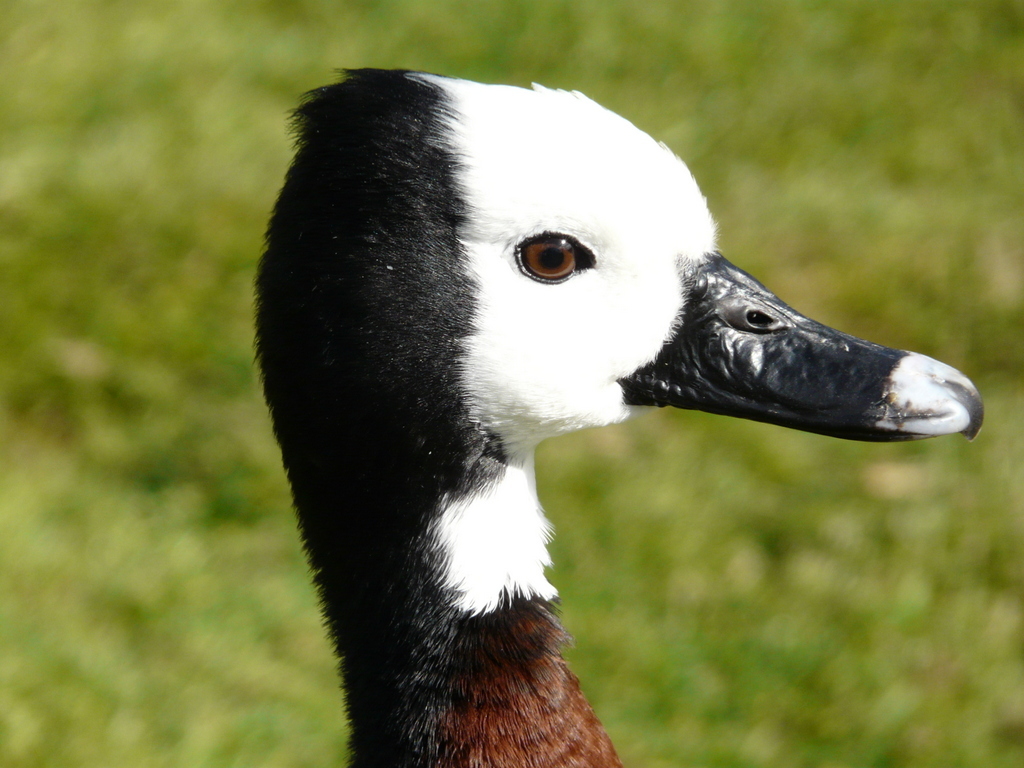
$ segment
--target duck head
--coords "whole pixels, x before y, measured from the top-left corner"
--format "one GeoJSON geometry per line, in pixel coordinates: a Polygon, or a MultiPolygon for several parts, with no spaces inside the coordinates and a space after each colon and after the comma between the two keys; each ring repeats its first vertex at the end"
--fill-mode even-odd
{"type": "Polygon", "coordinates": [[[514,452],[530,450],[539,439],[573,429],[621,421],[649,406],[673,406],[747,418],[844,438],[877,441],[907,440],[959,432],[972,439],[981,427],[983,408],[975,386],[957,370],[930,358],[857,339],[804,317],[718,253],[713,219],[689,170],[668,148],[578,93],[494,86],[420,76],[445,94],[449,104],[449,145],[458,161],[456,177],[469,206],[459,235],[478,294],[472,334],[466,339],[462,371],[474,418],[514,452]]]}
{"type": "Polygon", "coordinates": [[[274,212],[258,280],[258,348],[266,394],[316,573],[350,572],[320,578],[335,604],[347,604],[352,586],[376,568],[371,551],[414,552],[421,541],[440,542],[441,556],[423,550],[423,562],[443,562],[439,578],[467,610],[490,611],[509,594],[555,596],[545,578],[547,529],[533,490],[532,455],[538,441],[573,430],[616,423],[657,406],[697,409],[851,439],[906,440],[959,432],[973,438],[982,423],[982,402],[973,384],[956,370],[929,358],[856,339],[804,317],[718,253],[715,223],[689,170],[669,149],[579,93],[481,84],[416,73],[364,70],[312,94],[296,114],[300,145],[274,212]]]}

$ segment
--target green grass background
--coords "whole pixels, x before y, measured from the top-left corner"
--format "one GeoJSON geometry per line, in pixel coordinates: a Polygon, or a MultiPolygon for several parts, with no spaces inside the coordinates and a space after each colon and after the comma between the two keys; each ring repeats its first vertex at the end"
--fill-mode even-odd
{"type": "Polygon", "coordinates": [[[0,766],[49,766],[324,766],[344,763],[346,742],[341,700],[289,509],[289,497],[251,363],[251,285],[266,219],[290,157],[286,118],[301,92],[330,81],[340,67],[411,67],[487,81],[580,89],[666,142],[691,165],[720,224],[722,251],[809,315],[858,335],[941,358],[971,374],[986,396],[988,423],[974,445],[956,437],[899,446],[854,444],[701,414],[658,412],[629,424],[551,441],[537,456],[541,497],[558,529],[552,578],[563,594],[565,622],[578,639],[570,659],[628,766],[1010,768],[1024,759],[1024,2],[682,2],[583,0],[577,2],[186,0],[171,2],[0,0],[0,766]]]}

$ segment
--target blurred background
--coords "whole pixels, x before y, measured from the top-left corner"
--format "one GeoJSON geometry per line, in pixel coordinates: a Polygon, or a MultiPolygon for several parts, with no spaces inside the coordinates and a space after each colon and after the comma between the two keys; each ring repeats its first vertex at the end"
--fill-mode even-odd
{"type": "Polygon", "coordinates": [[[485,81],[579,89],[670,145],[691,166],[720,225],[722,251],[800,310],[845,331],[942,359],[971,375],[986,397],[987,424],[975,444],[956,437],[911,444],[857,444],[695,413],[659,411],[633,423],[551,441],[537,456],[541,497],[558,529],[551,578],[563,594],[565,623],[579,639],[570,660],[629,767],[1020,767],[1024,753],[1024,2],[778,2],[371,0],[0,1],[0,766],[323,766],[343,763],[346,739],[342,703],[293,523],[289,496],[253,369],[251,287],[266,221],[291,155],[287,118],[302,92],[334,80],[339,67],[409,67],[485,81]]]}

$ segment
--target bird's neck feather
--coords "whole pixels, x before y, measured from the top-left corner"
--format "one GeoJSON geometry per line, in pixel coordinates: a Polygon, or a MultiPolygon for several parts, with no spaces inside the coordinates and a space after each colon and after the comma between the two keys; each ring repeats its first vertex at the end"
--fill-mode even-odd
{"type": "Polygon", "coordinates": [[[531,452],[509,461],[498,477],[472,493],[444,499],[432,530],[445,562],[444,580],[458,608],[473,614],[484,614],[497,609],[511,597],[522,596],[553,600],[558,593],[545,577],[544,568],[551,565],[546,546],[552,532],[537,499],[534,475],[533,456],[531,452]]]}
{"type": "Polygon", "coordinates": [[[423,441],[395,434],[388,442],[388,456],[366,457],[378,442],[336,455],[337,462],[289,465],[303,535],[341,666],[352,725],[353,765],[430,768],[476,765],[618,766],[614,750],[559,650],[568,638],[550,604],[556,593],[544,577],[548,529],[534,492],[532,459],[510,461],[498,451],[467,446],[460,459],[445,458],[423,441]],[[378,471],[405,467],[405,477],[378,471]],[[401,461],[393,453],[404,448],[409,452],[401,461]],[[446,476],[458,470],[462,479],[446,476]]]}

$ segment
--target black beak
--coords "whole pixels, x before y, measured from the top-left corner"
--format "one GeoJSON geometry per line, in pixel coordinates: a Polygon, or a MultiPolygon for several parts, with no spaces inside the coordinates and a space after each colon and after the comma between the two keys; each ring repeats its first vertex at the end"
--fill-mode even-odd
{"type": "Polygon", "coordinates": [[[972,440],[981,428],[984,407],[976,387],[959,371],[923,355],[891,349],[841,333],[798,314],[752,277],[716,253],[690,268],[684,276],[685,302],[674,333],[654,361],[620,381],[628,405],[672,406],[746,418],[848,439],[875,441],[907,440],[960,432],[972,440]]]}

